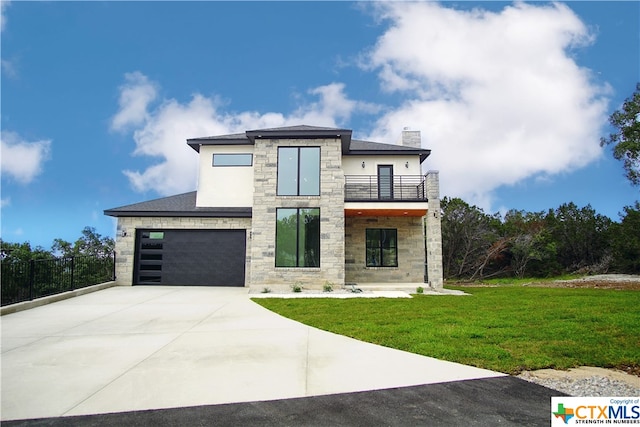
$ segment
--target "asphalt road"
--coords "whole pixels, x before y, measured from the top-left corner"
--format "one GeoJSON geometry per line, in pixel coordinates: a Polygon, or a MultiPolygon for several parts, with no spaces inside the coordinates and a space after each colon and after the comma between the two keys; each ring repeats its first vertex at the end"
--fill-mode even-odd
{"type": "Polygon", "coordinates": [[[354,426],[358,427],[385,426],[549,426],[551,421],[551,396],[564,396],[559,392],[513,377],[508,376],[471,380],[361,392],[269,401],[214,405],[81,416],[9,421],[1,423],[5,427],[34,426],[94,427],[101,426],[273,426],[354,426]]]}

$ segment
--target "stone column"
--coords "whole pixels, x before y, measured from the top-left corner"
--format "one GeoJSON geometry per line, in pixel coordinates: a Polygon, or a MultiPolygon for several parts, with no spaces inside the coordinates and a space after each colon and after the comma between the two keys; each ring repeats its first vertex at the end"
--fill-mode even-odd
{"type": "Polygon", "coordinates": [[[430,287],[437,290],[442,289],[443,285],[442,245],[441,216],[441,211],[439,195],[439,175],[438,171],[429,171],[426,176],[426,188],[428,200],[428,210],[425,219],[426,237],[427,280],[430,287]]]}
{"type": "Polygon", "coordinates": [[[254,184],[252,222],[251,263],[251,285],[262,287],[268,285],[290,285],[298,282],[309,288],[322,289],[324,282],[331,282],[338,287],[343,285],[345,276],[344,247],[345,236],[344,225],[344,174],[342,170],[342,156],[340,139],[335,138],[303,139],[257,139],[254,148],[254,184]],[[276,216],[277,208],[320,208],[320,268],[307,268],[293,267],[289,268],[275,267],[276,235],[276,216]],[[316,146],[321,148],[320,165],[320,194],[316,196],[277,196],[278,147],[308,147],[316,146]]]}

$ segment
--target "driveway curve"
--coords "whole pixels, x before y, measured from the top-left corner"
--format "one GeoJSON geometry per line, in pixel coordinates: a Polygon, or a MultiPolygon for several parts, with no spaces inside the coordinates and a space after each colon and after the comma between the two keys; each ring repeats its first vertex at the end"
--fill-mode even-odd
{"type": "Polygon", "coordinates": [[[271,312],[252,302],[246,288],[172,287],[115,287],[2,317],[2,357],[1,420],[9,420],[82,415],[255,401],[263,401],[375,390],[474,379],[500,377],[504,374],[427,357],[366,343],[306,326],[271,312]]]}

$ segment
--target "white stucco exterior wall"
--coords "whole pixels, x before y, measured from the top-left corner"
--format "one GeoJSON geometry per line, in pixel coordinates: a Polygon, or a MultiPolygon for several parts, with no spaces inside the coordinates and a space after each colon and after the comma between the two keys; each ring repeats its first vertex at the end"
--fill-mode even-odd
{"type": "Polygon", "coordinates": [[[232,146],[204,146],[200,146],[199,164],[199,178],[196,202],[196,207],[251,207],[253,203],[254,171],[254,166],[232,166],[212,167],[213,154],[253,154],[253,146],[246,145],[232,146]]]}
{"type": "Polygon", "coordinates": [[[350,155],[342,157],[343,170],[345,175],[377,175],[378,171],[378,165],[393,165],[394,175],[422,175],[421,168],[418,156],[414,155],[400,156],[385,156],[381,155],[371,156],[355,156],[350,155]],[[361,167],[364,161],[365,167],[361,167]],[[409,168],[405,167],[408,162],[409,168]]]}

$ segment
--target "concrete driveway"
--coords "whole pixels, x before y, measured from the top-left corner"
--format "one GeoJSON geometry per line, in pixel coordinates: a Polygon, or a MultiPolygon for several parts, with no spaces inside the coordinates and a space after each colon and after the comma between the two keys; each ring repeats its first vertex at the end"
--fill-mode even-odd
{"type": "Polygon", "coordinates": [[[370,344],[311,328],[273,313],[252,302],[246,288],[170,287],[115,287],[2,317],[1,420],[68,416],[293,398],[505,376],[499,373],[417,355],[370,344]]]}

